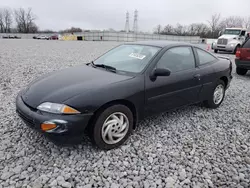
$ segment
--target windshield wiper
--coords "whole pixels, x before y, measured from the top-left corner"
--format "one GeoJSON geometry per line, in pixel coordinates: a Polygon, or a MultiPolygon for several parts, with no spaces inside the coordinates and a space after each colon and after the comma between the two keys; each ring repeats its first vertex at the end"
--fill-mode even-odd
{"type": "Polygon", "coordinates": [[[93,60],[91,63],[91,65],[94,67],[98,67],[105,68],[107,70],[114,72],[116,72],[116,68],[108,65],[102,64],[94,64],[93,60]]]}

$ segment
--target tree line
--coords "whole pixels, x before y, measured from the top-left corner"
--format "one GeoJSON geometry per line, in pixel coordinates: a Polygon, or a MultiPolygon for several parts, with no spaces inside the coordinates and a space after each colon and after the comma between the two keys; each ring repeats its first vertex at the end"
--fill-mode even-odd
{"type": "Polygon", "coordinates": [[[36,17],[32,12],[32,10],[31,8],[25,9],[21,8],[12,10],[8,8],[0,8],[0,32],[3,33],[15,32],[22,33],[36,33],[38,30],[38,28],[34,21],[35,21],[36,17]],[[12,26],[15,25],[15,27],[12,26]]]}
{"type": "MultiPolygon", "coordinates": [[[[33,13],[31,8],[26,9],[22,8],[11,10],[13,9],[7,8],[0,8],[0,33],[54,33],[57,31],[49,30],[40,30],[35,22],[37,18],[37,16],[33,13]]],[[[82,29],[77,27],[72,27],[67,29],[59,31],[61,33],[67,33],[82,32],[82,29]]]]}
{"type": "Polygon", "coordinates": [[[224,30],[225,28],[236,27],[246,28],[250,30],[250,16],[245,18],[238,16],[232,16],[224,18],[219,14],[213,14],[209,20],[208,19],[206,23],[193,23],[189,25],[183,25],[179,24],[179,23],[174,26],[169,24],[165,26],[160,25],[160,24],[155,27],[154,29],[154,33],[157,34],[175,35],[190,36],[199,36],[203,38],[216,38],[219,36],[219,32],[224,30]]]}

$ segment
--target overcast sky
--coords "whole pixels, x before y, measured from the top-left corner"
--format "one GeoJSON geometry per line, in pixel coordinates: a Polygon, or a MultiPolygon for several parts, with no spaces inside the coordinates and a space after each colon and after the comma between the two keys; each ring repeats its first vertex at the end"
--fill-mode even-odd
{"type": "Polygon", "coordinates": [[[151,32],[154,27],[158,24],[164,25],[177,23],[186,24],[197,22],[205,22],[210,18],[213,13],[220,13],[224,17],[232,15],[239,16],[250,16],[250,0],[122,0],[124,1],[118,0],[0,0],[0,7],[4,7],[17,8],[21,7],[26,8],[31,7],[37,18],[36,22],[40,29],[51,29],[58,30],[68,28],[72,26],[76,27],[80,27],[84,29],[104,29],[113,28],[117,30],[125,29],[125,15],[127,10],[130,14],[130,27],[132,30],[133,24],[133,18],[134,10],[137,9],[139,14],[138,23],[139,30],[151,32]]]}

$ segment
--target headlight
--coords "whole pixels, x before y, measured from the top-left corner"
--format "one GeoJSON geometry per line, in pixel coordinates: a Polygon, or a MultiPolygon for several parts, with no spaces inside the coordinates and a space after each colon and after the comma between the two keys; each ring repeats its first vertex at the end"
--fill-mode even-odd
{"type": "Polygon", "coordinates": [[[68,106],[63,104],[59,104],[55,103],[46,102],[41,104],[36,108],[39,110],[52,113],[59,114],[79,114],[80,112],[71,107],[68,106]]]}
{"type": "Polygon", "coordinates": [[[229,45],[232,47],[236,45],[236,44],[233,43],[229,45]]]}

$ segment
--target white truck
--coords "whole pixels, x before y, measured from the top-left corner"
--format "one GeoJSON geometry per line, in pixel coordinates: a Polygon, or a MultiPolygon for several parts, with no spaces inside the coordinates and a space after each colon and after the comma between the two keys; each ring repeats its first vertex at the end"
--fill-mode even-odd
{"type": "Polygon", "coordinates": [[[226,28],[222,34],[222,36],[220,31],[220,36],[217,40],[213,45],[214,52],[216,53],[219,51],[224,51],[229,52],[236,53],[238,47],[239,47],[243,44],[247,37],[247,29],[243,28],[226,28]]]}

